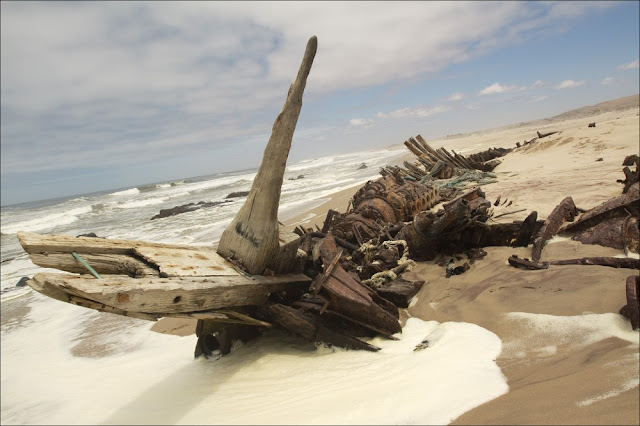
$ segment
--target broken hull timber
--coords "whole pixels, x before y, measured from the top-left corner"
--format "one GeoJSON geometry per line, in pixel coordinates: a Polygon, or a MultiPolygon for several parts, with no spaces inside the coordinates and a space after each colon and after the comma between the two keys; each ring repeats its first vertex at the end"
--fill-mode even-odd
{"type": "Polygon", "coordinates": [[[233,308],[264,305],[272,292],[307,290],[312,279],[303,274],[287,274],[271,276],[249,275],[222,257],[213,249],[190,246],[62,235],[42,235],[21,231],[18,235],[19,241],[34,263],[45,268],[55,268],[71,273],[39,273],[26,283],[36,291],[58,300],[101,311],[149,320],[155,320],[161,317],[183,317],[262,326],[271,325],[237,311],[233,308]],[[88,274],[86,267],[73,256],[75,252],[99,274],[101,279],[88,274]]]}

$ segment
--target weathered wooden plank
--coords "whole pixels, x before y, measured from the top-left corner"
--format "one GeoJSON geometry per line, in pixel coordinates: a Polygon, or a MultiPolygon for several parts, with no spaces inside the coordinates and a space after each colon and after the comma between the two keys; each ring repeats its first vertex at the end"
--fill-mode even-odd
{"type": "Polygon", "coordinates": [[[240,314],[236,312],[224,310],[226,311],[211,311],[189,312],[170,313],[163,315],[163,317],[184,318],[190,318],[202,320],[208,320],[223,323],[229,323],[269,327],[273,327],[270,323],[253,318],[247,315],[240,314]]]}
{"type": "Polygon", "coordinates": [[[188,276],[235,276],[240,274],[231,263],[222,257],[213,249],[181,245],[151,243],[147,242],[84,237],[75,237],[67,235],[41,235],[22,231],[18,236],[20,242],[36,265],[77,273],[86,273],[85,267],[70,254],[75,251],[100,274],[128,275],[132,277],[153,276],[171,277],[188,276]]]}
{"type": "Polygon", "coordinates": [[[153,314],[162,314],[178,312],[190,312],[250,305],[261,305],[265,303],[270,293],[308,286],[310,278],[301,274],[291,274],[274,277],[264,276],[243,277],[245,276],[146,278],[133,279],[126,276],[109,276],[99,279],[87,276],[77,276],[62,274],[41,273],[34,276],[32,280],[42,287],[49,286],[56,288],[62,292],[94,301],[123,310],[153,314]]]}
{"type": "Polygon", "coordinates": [[[34,279],[31,279],[26,282],[33,289],[47,296],[57,300],[75,305],[109,313],[132,317],[146,320],[155,321],[157,320],[157,315],[152,315],[135,312],[129,312],[100,303],[80,297],[69,294],[59,288],[48,283],[47,282],[34,279]]]}
{"type": "Polygon", "coordinates": [[[129,255],[134,248],[143,247],[149,247],[191,250],[198,251],[203,249],[199,247],[186,245],[156,243],[140,241],[87,237],[77,237],[70,235],[56,234],[58,235],[44,235],[28,232],[17,232],[17,238],[27,253],[62,252],[69,252],[100,254],[124,254],[129,255]]]}
{"type": "MultiPolygon", "coordinates": [[[[151,265],[133,256],[121,254],[100,254],[82,253],[82,258],[101,275],[111,274],[120,275],[127,275],[131,277],[154,276],[159,277],[159,271],[151,265]]],[[[76,260],[70,252],[46,252],[42,253],[30,253],[31,262],[39,266],[47,268],[53,268],[74,273],[87,273],[86,267],[76,260]]]]}
{"type": "Polygon", "coordinates": [[[96,310],[102,312],[115,314],[140,319],[151,321],[157,321],[157,316],[152,315],[138,312],[127,311],[116,308],[97,302],[83,298],[71,295],[69,295],[69,300],[68,302],[74,305],[96,310]]]}
{"type": "Polygon", "coordinates": [[[379,348],[362,341],[354,337],[329,328],[323,324],[319,318],[302,312],[291,307],[279,304],[275,304],[267,307],[267,311],[274,322],[293,333],[311,341],[318,341],[344,348],[361,349],[371,351],[377,351],[379,348]]]}
{"type": "Polygon", "coordinates": [[[359,282],[346,271],[339,265],[332,271],[332,276],[351,290],[356,293],[362,298],[366,300],[366,306],[369,306],[373,301],[370,295],[371,290],[367,287],[359,282]]]}
{"type": "Polygon", "coordinates": [[[242,274],[235,270],[232,264],[221,256],[215,250],[186,250],[181,248],[165,247],[137,247],[132,251],[147,261],[158,266],[162,277],[212,276],[237,276],[242,274]]]}
{"type": "Polygon", "coordinates": [[[372,304],[371,300],[368,300],[333,276],[329,276],[326,281],[322,284],[322,288],[326,290],[331,294],[340,299],[345,299],[362,306],[367,307],[372,304]]]}

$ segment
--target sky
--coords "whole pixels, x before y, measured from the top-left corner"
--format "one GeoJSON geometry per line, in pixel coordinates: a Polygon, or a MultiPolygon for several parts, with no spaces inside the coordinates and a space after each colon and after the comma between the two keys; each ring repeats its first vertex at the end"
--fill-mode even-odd
{"type": "Polygon", "coordinates": [[[1,1],[0,52],[1,205],[6,205],[258,167],[273,125],[298,70],[308,39],[315,34],[319,45],[307,84],[288,162],[399,144],[418,133],[429,139],[548,117],[571,109],[639,93],[639,2],[552,1],[474,2],[399,1],[173,2],[30,2],[1,1]]]}

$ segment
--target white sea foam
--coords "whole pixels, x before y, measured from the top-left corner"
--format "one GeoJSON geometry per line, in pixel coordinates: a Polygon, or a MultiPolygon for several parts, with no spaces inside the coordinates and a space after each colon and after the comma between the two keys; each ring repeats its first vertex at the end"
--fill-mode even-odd
{"type": "Polygon", "coordinates": [[[136,200],[120,203],[113,205],[114,208],[122,209],[126,209],[137,208],[145,206],[161,204],[168,199],[165,197],[157,197],[155,198],[151,198],[136,200]]]}
{"type": "Polygon", "coordinates": [[[205,190],[209,190],[220,187],[224,187],[232,185],[245,185],[249,188],[256,174],[257,173],[250,173],[246,174],[226,176],[213,178],[213,179],[200,182],[188,183],[180,187],[180,190],[187,191],[192,193],[205,190]]]}
{"type": "MultiPolygon", "coordinates": [[[[556,354],[559,346],[571,346],[575,348],[582,348],[597,342],[611,337],[615,337],[629,342],[631,347],[638,347],[640,334],[632,329],[630,322],[619,314],[610,313],[600,314],[586,313],[582,315],[570,316],[559,316],[518,312],[506,313],[506,318],[523,323],[527,326],[518,340],[504,344],[503,355],[509,357],[531,360],[535,360],[556,354]]],[[[607,382],[611,388],[607,391],[575,403],[579,406],[587,406],[612,397],[638,386],[639,382],[638,365],[638,353],[634,352],[608,365],[607,382]]]]}
{"type": "Polygon", "coordinates": [[[581,406],[587,406],[592,404],[618,395],[622,393],[637,387],[640,385],[640,380],[637,378],[632,378],[620,386],[616,388],[599,395],[577,402],[576,405],[581,406]]]}
{"type": "Polygon", "coordinates": [[[140,190],[137,188],[130,188],[132,189],[128,189],[119,191],[109,194],[111,196],[122,196],[135,195],[140,193],[140,190]]]}
{"type": "Polygon", "coordinates": [[[92,211],[92,207],[90,205],[77,207],[67,210],[50,213],[43,216],[37,216],[27,220],[5,224],[3,220],[1,227],[1,232],[4,234],[14,234],[20,231],[31,231],[29,232],[41,231],[51,229],[57,226],[67,225],[77,220],[80,215],[88,213],[92,211]]]}
{"type": "Polygon", "coordinates": [[[398,342],[379,338],[370,341],[383,349],[376,353],[314,347],[294,337],[274,331],[245,344],[235,346],[230,354],[217,360],[192,359],[196,336],[180,337],[149,332],[150,325],[142,321],[100,334],[98,344],[116,350],[111,355],[100,358],[73,357],[70,352],[82,333],[79,325],[104,314],[38,297],[23,323],[28,330],[12,329],[2,333],[2,424],[390,424],[446,424],[470,409],[508,392],[508,386],[495,361],[502,346],[496,335],[474,324],[426,322],[410,317],[398,342]],[[414,353],[414,347],[427,337],[430,346],[414,353]]]}
{"type": "Polygon", "coordinates": [[[615,313],[595,314],[590,313],[574,316],[560,316],[519,312],[506,313],[507,318],[519,321],[523,321],[542,339],[552,339],[559,344],[564,344],[568,343],[585,346],[609,337],[616,337],[637,345],[639,341],[639,333],[631,328],[630,322],[620,315],[615,313]]]}

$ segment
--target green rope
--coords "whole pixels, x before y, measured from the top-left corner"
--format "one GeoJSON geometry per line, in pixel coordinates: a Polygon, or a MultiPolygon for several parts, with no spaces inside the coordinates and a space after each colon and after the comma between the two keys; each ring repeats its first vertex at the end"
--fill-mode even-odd
{"type": "Polygon", "coordinates": [[[89,270],[89,272],[97,278],[100,279],[101,277],[91,266],[74,251],[72,254],[79,262],[89,270]]]}

